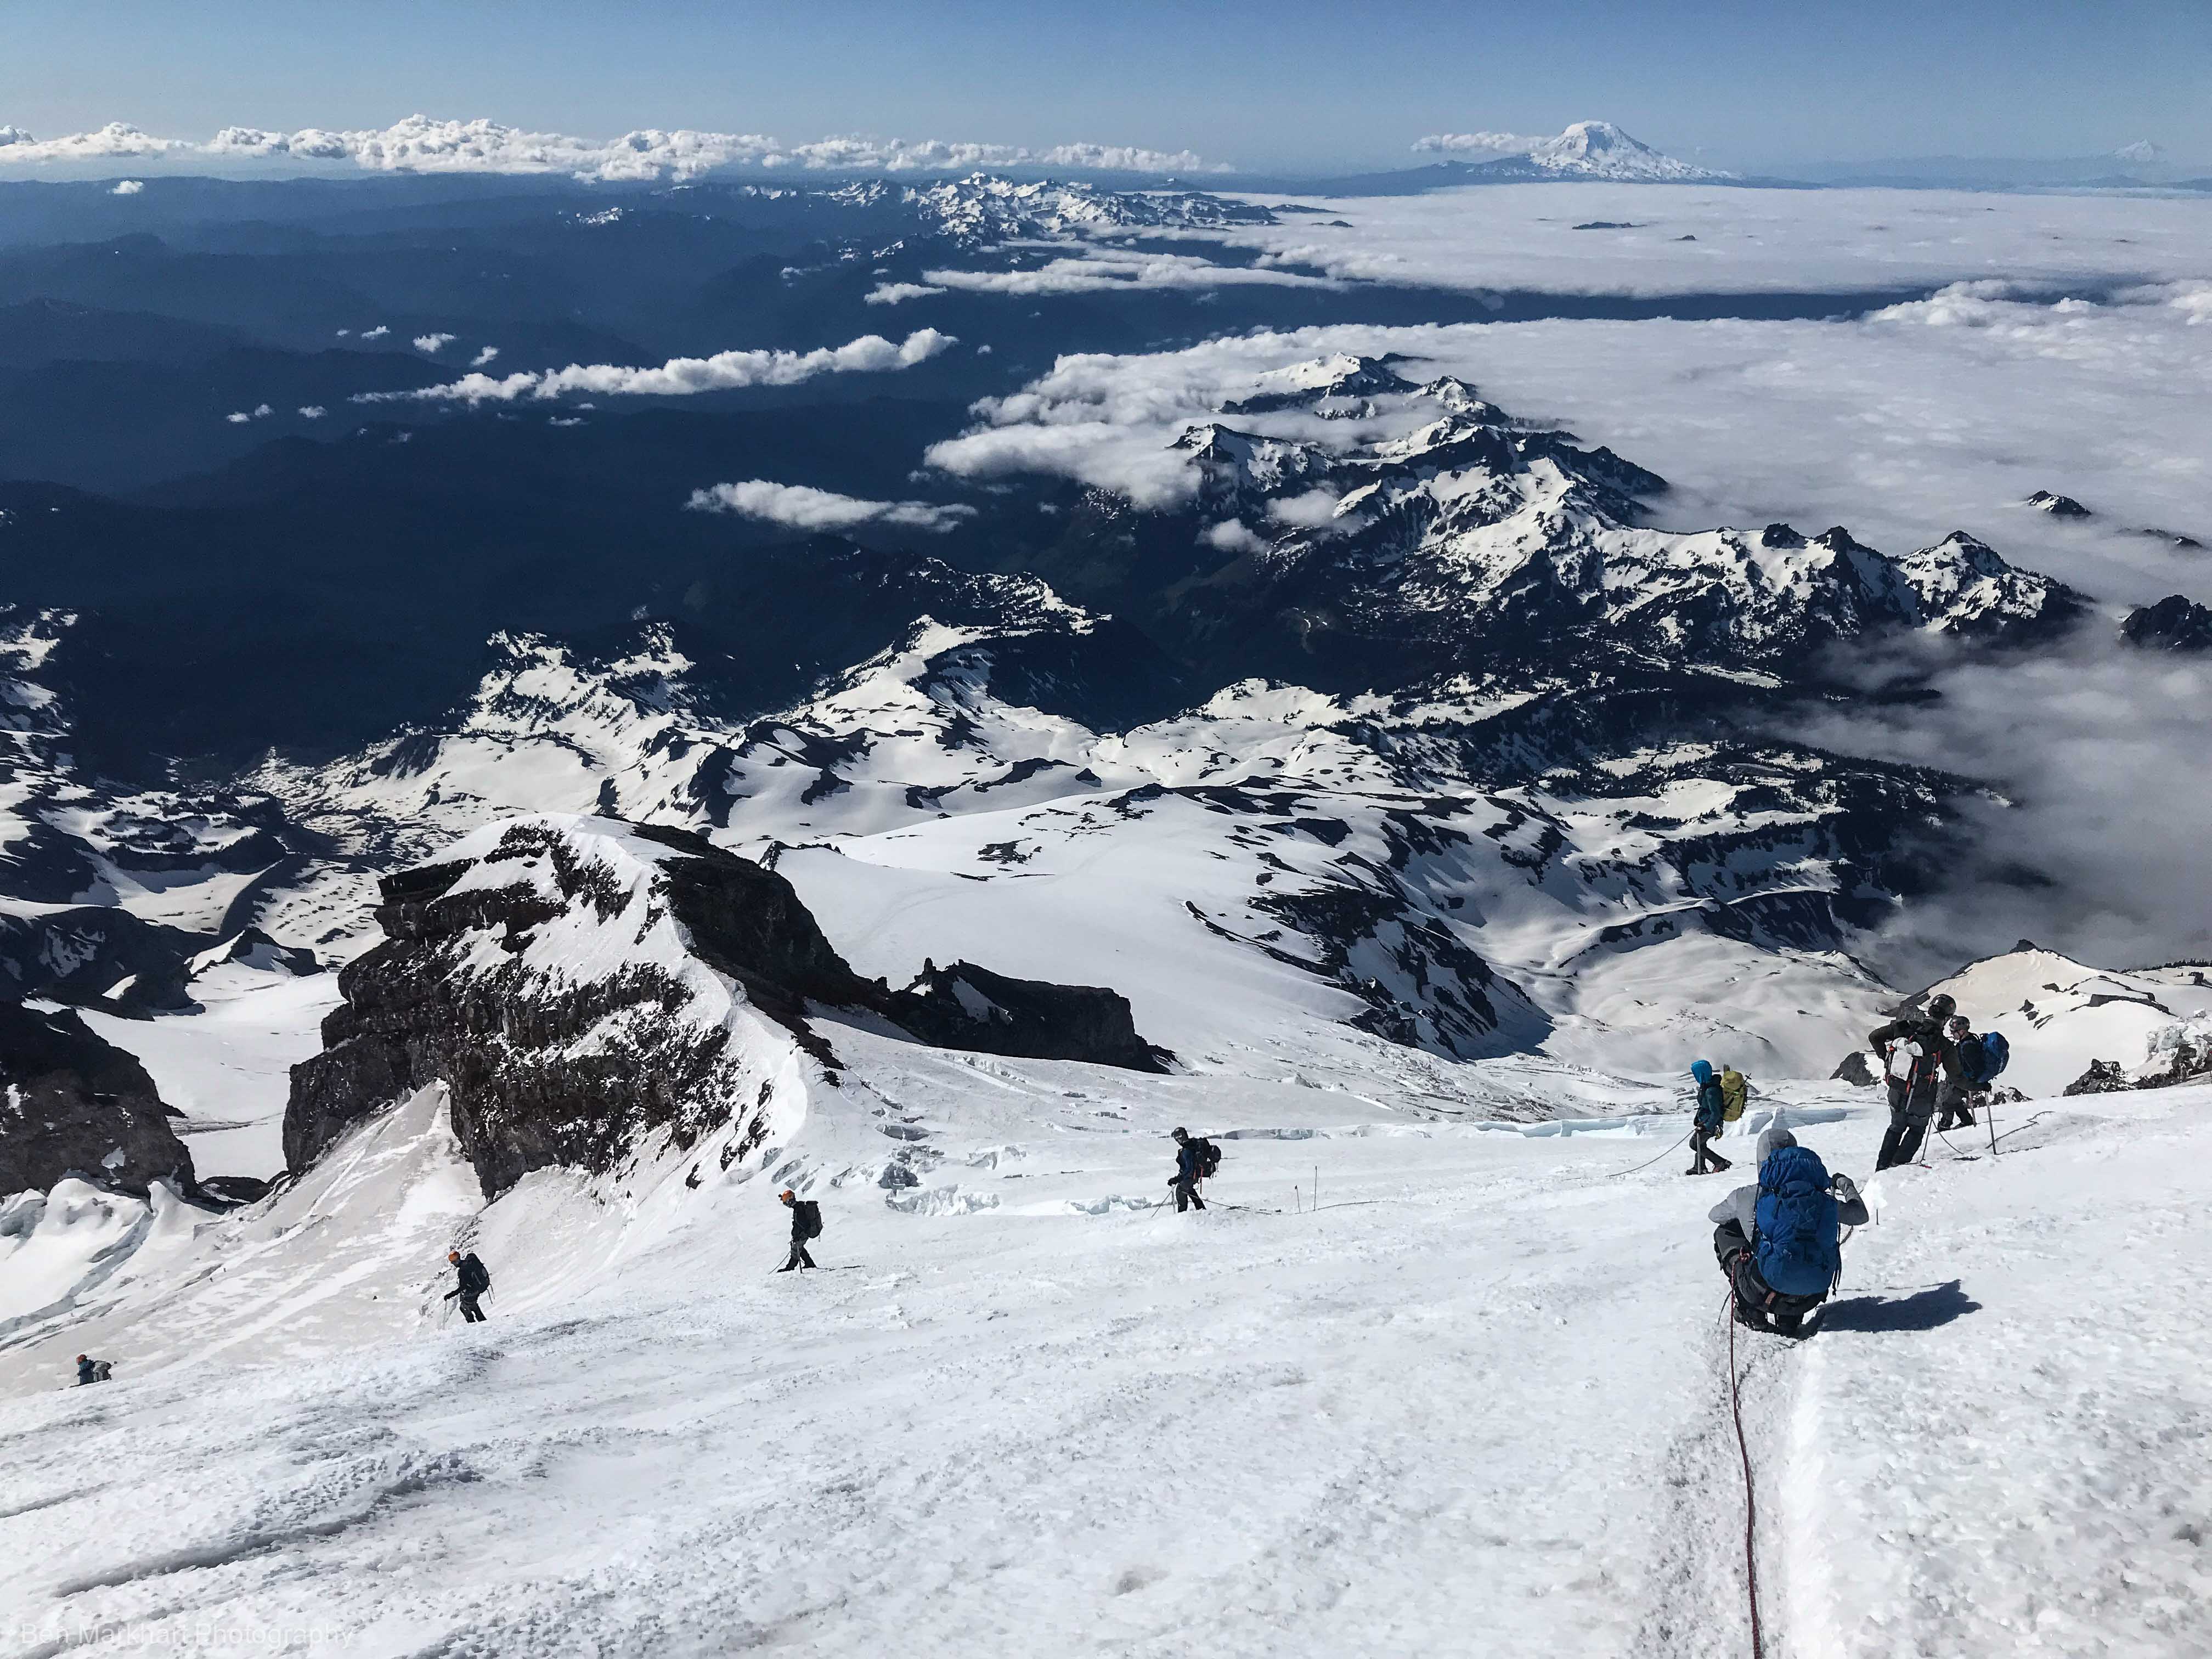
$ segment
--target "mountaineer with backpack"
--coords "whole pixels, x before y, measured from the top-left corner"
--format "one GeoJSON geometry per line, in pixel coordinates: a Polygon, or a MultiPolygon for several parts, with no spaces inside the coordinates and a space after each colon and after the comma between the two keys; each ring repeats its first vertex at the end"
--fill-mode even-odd
{"type": "Polygon", "coordinates": [[[1954,1016],[1948,1022],[1946,1031],[1957,1060],[1958,1081],[1946,1079],[1939,1090],[1938,1106],[1941,1115],[1936,1126],[1938,1132],[1974,1126],[1973,1103],[1978,1097],[1985,1103],[1993,1081],[2008,1063],[2009,1045],[2002,1034],[1995,1031],[1975,1035],[1964,1016],[1954,1016]]]}
{"type": "Polygon", "coordinates": [[[1943,1082],[1963,1083],[1957,1052],[1946,1027],[1956,1011],[1955,1000],[1948,994],[1938,994],[1920,1014],[1907,1013],[1869,1033],[1869,1046],[1882,1057],[1888,1079],[1891,1120],[1877,1159],[1876,1172],[1917,1160],[1930,1121],[1936,1115],[1939,1090],[1943,1082]]]}
{"type": "Polygon", "coordinates": [[[787,1261],[777,1272],[788,1272],[796,1267],[814,1268],[817,1265],[806,1249],[808,1243],[822,1235],[823,1224],[819,1204],[815,1201],[798,1199],[793,1190],[786,1189],[780,1195],[781,1200],[792,1212],[791,1250],[787,1261]]]}
{"type": "Polygon", "coordinates": [[[1847,1176],[1830,1176],[1819,1157],[1778,1122],[1765,1132],[1759,1143],[1759,1181],[1735,1190],[1711,1212],[1717,1257],[1734,1291],[1734,1317],[1743,1326],[1787,1336],[1799,1335],[1803,1316],[1826,1299],[1841,1272],[1840,1227],[1865,1225],[1869,1213],[1847,1176]]]}
{"type": "Polygon", "coordinates": [[[465,1323],[484,1322],[486,1316],[479,1304],[479,1298],[491,1289],[491,1282],[488,1271],[474,1252],[463,1255],[458,1251],[449,1251],[448,1261],[456,1267],[458,1282],[455,1289],[448,1291],[443,1300],[457,1300],[465,1323]]]}
{"type": "Polygon", "coordinates": [[[91,1358],[82,1353],[76,1358],[77,1386],[83,1386],[111,1380],[112,1362],[91,1358]]]}
{"type": "Polygon", "coordinates": [[[1732,1162],[1711,1151],[1710,1141],[1722,1133],[1727,1116],[1725,1094],[1710,1061],[1700,1058],[1693,1062],[1690,1071],[1698,1087],[1690,1139],[1693,1153],[1693,1164],[1686,1173],[1692,1176],[1723,1171],[1732,1167],[1732,1162]]]}
{"type": "Polygon", "coordinates": [[[1212,1177],[1218,1169],[1221,1155],[1218,1147],[1208,1139],[1191,1137],[1185,1127],[1176,1127],[1171,1133],[1177,1147],[1176,1172],[1170,1183],[1175,1190],[1177,1212],[1194,1207],[1201,1211],[1207,1208],[1199,1191],[1200,1183],[1212,1177]]]}

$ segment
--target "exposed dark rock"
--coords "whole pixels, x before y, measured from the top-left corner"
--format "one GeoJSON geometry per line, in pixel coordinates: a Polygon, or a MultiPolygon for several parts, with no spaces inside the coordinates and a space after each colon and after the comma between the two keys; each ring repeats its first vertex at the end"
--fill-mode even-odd
{"type": "Polygon", "coordinates": [[[2132,611],[2121,624],[2121,635],[2128,644],[2142,648],[2192,653],[2212,650],[2212,609],[2177,594],[2132,611]]]}
{"type": "Polygon", "coordinates": [[[2147,526],[2136,529],[2130,533],[2160,542],[2177,551],[2195,551],[2203,550],[2204,544],[2199,539],[2191,536],[2161,528],[2147,526]]]}
{"type": "Polygon", "coordinates": [[[915,1036],[938,1046],[1040,1059],[1080,1059],[1139,1071],[1159,1072],[1167,1055],[1138,1036],[1127,1000],[1110,989],[1013,979],[962,961],[926,971],[905,992],[891,994],[884,1011],[915,1036]]]}
{"type": "Polygon", "coordinates": [[[2027,498],[2026,505],[2056,517],[2069,519],[2084,519],[2093,516],[2089,509],[2073,498],[2040,489],[2027,498]]]}
{"type": "Polygon", "coordinates": [[[0,994],[15,998],[44,997],[68,1003],[98,1004],[109,1012],[141,1014],[158,1010],[187,1010],[194,1005],[185,988],[185,963],[208,943],[204,937],[145,921],[120,908],[88,906],[40,914],[0,916],[0,994]],[[103,1000],[122,981],[135,976],[136,981],[116,1002],[103,1000]]]}
{"type": "Polygon", "coordinates": [[[526,820],[507,826],[485,854],[386,877],[376,916],[386,941],[340,971],[343,1003],[324,1020],[325,1052],[294,1069],[283,1134],[288,1166],[301,1170],[354,1124],[414,1090],[438,1081],[449,1087],[454,1133],[490,1197],[534,1169],[559,1165],[603,1172],[649,1133],[664,1130],[683,1148],[724,1121],[739,1121],[738,1157],[764,1139],[774,1082],[719,1009],[706,1009],[681,957],[655,956],[645,942],[668,919],[681,927],[682,953],[740,985],[751,1008],[785,1028],[836,1079],[836,1056],[811,1017],[817,1011],[863,1010],[940,1047],[1160,1070],[1162,1057],[1136,1035],[1127,1001],[1110,991],[1015,980],[963,963],[927,972],[919,989],[894,991],[851,972],[784,878],[687,832],[642,825],[625,831],[656,848],[648,877],[625,878],[596,856],[583,820],[526,820]],[[559,951],[544,962],[532,955],[540,928],[581,927],[595,954],[615,961],[580,976],[559,951]],[[494,887],[464,877],[513,865],[514,882],[494,887]]]}
{"type": "Polygon", "coordinates": [[[1863,1050],[1854,1050],[1844,1058],[1832,1074],[1832,1080],[1839,1080],[1861,1087],[1873,1086],[1881,1080],[1869,1052],[1863,1050]]]}
{"type": "Polygon", "coordinates": [[[210,1178],[201,1184],[200,1192],[202,1196],[228,1206],[238,1207],[258,1201],[272,1189],[272,1182],[255,1177],[241,1176],[226,1176],[210,1178]]]}
{"type": "Polygon", "coordinates": [[[2062,1091],[2066,1096],[2160,1088],[2212,1082],[2212,1026],[2199,1019],[2168,1030],[2168,1043],[2154,1046],[2152,1063],[2131,1076],[2118,1061],[2092,1060],[2087,1070],[2062,1091]]]}
{"type": "Polygon", "coordinates": [[[46,1189],[71,1174],[142,1196],[153,1179],[169,1179],[188,1194],[196,1188],[191,1153],[175,1134],[153,1080],[134,1057],[97,1036],[74,1011],[41,1012],[15,1002],[0,1002],[0,1194],[46,1189]]]}
{"type": "Polygon", "coordinates": [[[2086,1072],[2062,1091],[2063,1096],[2068,1097],[2127,1091],[2138,1086],[2128,1078],[2118,1061],[2092,1060],[2086,1072]]]}

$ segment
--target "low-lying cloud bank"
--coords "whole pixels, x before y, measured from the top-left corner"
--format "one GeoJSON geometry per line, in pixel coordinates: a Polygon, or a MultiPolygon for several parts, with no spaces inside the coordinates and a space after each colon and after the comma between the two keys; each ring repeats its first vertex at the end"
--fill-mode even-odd
{"type": "Polygon", "coordinates": [[[956,141],[839,137],[790,145],[766,135],[643,128],[607,141],[526,131],[488,119],[447,120],[417,114],[380,130],[303,129],[288,133],[240,125],[225,127],[206,142],[157,137],[126,123],[112,123],[95,131],[40,140],[21,127],[0,126],[0,167],[160,158],[350,165],[370,171],[569,174],[598,181],[687,179],[724,169],[926,172],[1016,165],[1152,173],[1228,171],[1187,150],[1167,152],[1134,146],[1073,143],[1043,148],[956,141]]]}
{"type": "Polygon", "coordinates": [[[1165,289],[1205,289],[1244,285],[1335,289],[1347,286],[1340,281],[1274,268],[1270,265],[1220,265],[1201,258],[1100,246],[1068,257],[1054,258],[1037,266],[1008,270],[933,270],[924,272],[924,283],[881,283],[866,297],[868,304],[891,305],[947,291],[1019,296],[1054,295],[1165,289]]]}
{"type": "Polygon", "coordinates": [[[722,513],[816,532],[841,532],[876,525],[944,534],[975,515],[975,508],[958,504],[937,504],[917,501],[887,501],[854,497],[810,487],[756,479],[736,483],[725,483],[695,491],[686,504],[689,510],[722,513]]]}
{"type": "Polygon", "coordinates": [[[571,364],[558,369],[520,372],[499,378],[475,371],[449,383],[410,390],[356,394],[352,401],[361,404],[416,402],[510,403],[521,399],[551,400],[570,393],[674,397],[757,386],[794,385],[827,374],[890,372],[908,368],[943,352],[957,343],[956,337],[927,327],[896,343],[879,335],[862,336],[842,346],[801,352],[775,349],[730,350],[708,357],[675,357],[657,367],[571,364]]]}
{"type": "Polygon", "coordinates": [[[1938,674],[1939,699],[1900,708],[1870,702],[1834,708],[1797,734],[1834,750],[1926,764],[1993,781],[2001,797],[1964,803],[1977,833],[1974,859],[1941,896],[1914,902],[1876,949],[1897,982],[1920,983],[2024,938],[2103,966],[2126,967],[2212,957],[2212,884],[2204,881],[2203,826],[2212,820],[2212,775],[2201,763],[2212,692],[2212,662],[2128,648],[2107,628],[2092,623],[2062,653],[1977,661],[1938,674]]]}

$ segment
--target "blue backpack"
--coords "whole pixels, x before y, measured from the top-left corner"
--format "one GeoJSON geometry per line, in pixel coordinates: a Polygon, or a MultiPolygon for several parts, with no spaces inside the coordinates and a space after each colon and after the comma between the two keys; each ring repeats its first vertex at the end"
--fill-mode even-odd
{"type": "Polygon", "coordinates": [[[1959,1045],[1958,1056],[1961,1072],[1968,1082],[1978,1085],[1987,1083],[2002,1072],[2008,1061],[2009,1049],[2008,1042],[2000,1032],[1989,1031],[1959,1045]]]}
{"type": "Polygon", "coordinates": [[[1838,1205],[1829,1190],[1831,1180],[1820,1158],[1808,1147],[1793,1146],[1777,1149],[1761,1164],[1755,1212],[1755,1264],[1760,1276],[1771,1289],[1790,1296],[1824,1297],[1841,1272],[1838,1205]]]}

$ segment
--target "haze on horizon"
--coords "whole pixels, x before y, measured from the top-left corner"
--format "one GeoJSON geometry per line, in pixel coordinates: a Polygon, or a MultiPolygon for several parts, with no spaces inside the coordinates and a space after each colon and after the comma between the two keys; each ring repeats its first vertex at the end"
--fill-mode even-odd
{"type": "Polygon", "coordinates": [[[1378,28],[1347,27],[1340,10],[1308,0],[1192,7],[1137,0],[1109,13],[1053,3],[1011,28],[1003,9],[963,0],[920,9],[833,2],[805,9],[649,0],[618,13],[566,0],[459,9],[410,0],[343,15],[251,0],[218,0],[187,13],[135,0],[90,0],[72,9],[16,9],[0,81],[0,123],[46,140],[124,121],[159,137],[204,143],[221,127],[382,129],[415,112],[601,140],[644,127],[771,136],[788,145],[847,133],[1052,152],[1074,143],[1123,147],[1252,172],[1402,167],[1423,137],[1453,133],[1550,134],[1577,119],[1604,118],[1686,161],[1750,173],[1910,156],[2057,158],[2097,155],[2147,140],[2181,163],[2212,161],[2212,106],[2202,70],[2212,48],[2212,9],[2177,0],[2119,0],[2092,9],[2049,0],[1931,8],[1881,0],[1842,15],[1737,3],[1538,5],[1412,0],[1378,28]]]}

